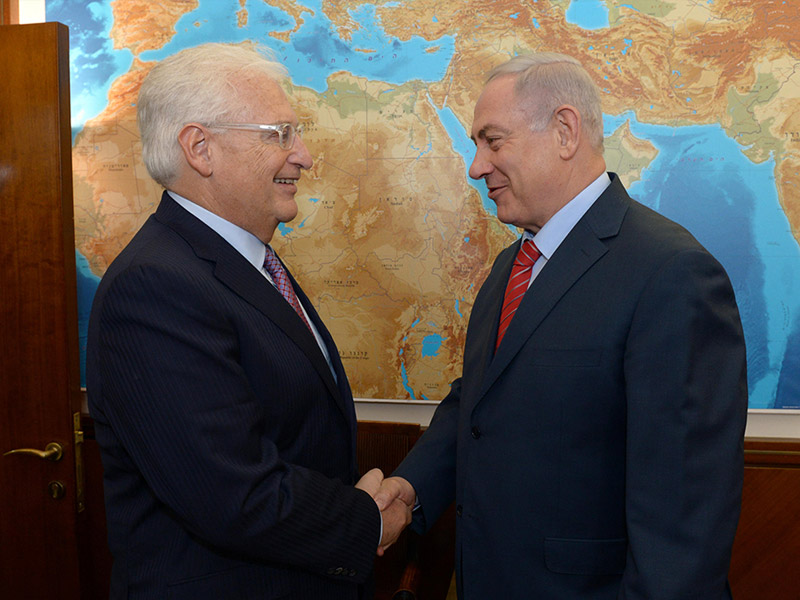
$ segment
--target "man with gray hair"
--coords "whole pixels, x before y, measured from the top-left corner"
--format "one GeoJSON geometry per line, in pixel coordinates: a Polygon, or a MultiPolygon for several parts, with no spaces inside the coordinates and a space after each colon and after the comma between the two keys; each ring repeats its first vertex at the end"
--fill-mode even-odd
{"type": "Polygon", "coordinates": [[[302,171],[312,166],[311,156],[300,136],[300,125],[280,84],[286,70],[251,47],[210,44],[181,51],[154,66],[142,83],[137,106],[145,163],[151,176],[166,188],[157,210],[108,269],[97,291],[91,313],[87,353],[87,384],[90,409],[102,455],[109,545],[114,558],[110,599],[355,599],[367,597],[375,552],[391,543],[410,519],[410,508],[399,501],[381,515],[372,496],[383,476],[376,468],[358,482],[355,449],[356,418],[350,388],[334,342],[311,303],[269,244],[278,225],[292,220],[299,210],[294,198],[302,171]]]}
{"type": "Polygon", "coordinates": [[[472,133],[477,152],[468,172],[473,179],[484,179],[501,221],[524,229],[523,237],[499,254],[473,305],[466,339],[463,373],[437,409],[429,428],[376,498],[381,506],[397,498],[417,505],[412,526],[421,532],[430,527],[454,499],[456,504],[456,562],[458,593],[461,600],[629,600],[730,599],[727,572],[740,509],[747,396],[745,343],[733,289],[723,268],[686,230],[630,198],[616,175],[605,171],[601,103],[596,86],[579,62],[568,56],[544,53],[514,58],[493,70],[474,110],[472,133]]]}

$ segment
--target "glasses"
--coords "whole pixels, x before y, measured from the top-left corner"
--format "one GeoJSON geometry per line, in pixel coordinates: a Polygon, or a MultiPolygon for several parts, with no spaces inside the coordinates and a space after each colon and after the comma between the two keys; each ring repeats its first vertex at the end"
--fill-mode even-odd
{"type": "Polygon", "coordinates": [[[268,124],[240,123],[228,123],[224,122],[208,125],[212,128],[219,128],[258,132],[262,134],[261,138],[264,143],[272,144],[276,144],[284,150],[288,150],[292,148],[296,137],[301,135],[303,130],[303,125],[294,126],[292,123],[268,124]]]}

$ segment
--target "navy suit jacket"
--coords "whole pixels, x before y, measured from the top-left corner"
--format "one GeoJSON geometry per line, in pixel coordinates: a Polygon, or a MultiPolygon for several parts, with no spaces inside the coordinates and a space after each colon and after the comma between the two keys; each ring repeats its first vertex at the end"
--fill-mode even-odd
{"type": "Polygon", "coordinates": [[[457,519],[457,581],[461,600],[484,600],[488,598],[554,600],[718,600],[729,597],[727,573],[739,513],[743,470],[743,439],[747,403],[745,345],[734,293],[723,268],[686,230],[629,198],[615,174],[609,187],[571,231],[528,290],[496,355],[494,348],[502,299],[519,242],[501,252],[475,301],[468,328],[462,374],[438,408],[428,430],[396,472],[414,484],[420,504],[414,527],[428,528],[455,498],[457,519]]]}
{"type": "Polygon", "coordinates": [[[300,299],[327,344],[338,384],[312,334],[275,288],[227,242],[165,194],[158,208],[109,268],[96,293],[90,321],[87,354],[87,384],[90,409],[102,455],[109,543],[114,558],[111,599],[184,599],[358,598],[363,583],[369,579],[380,533],[380,514],[369,495],[352,487],[357,477],[355,450],[356,419],[350,388],[333,340],[299,286],[292,280],[300,299]]]}

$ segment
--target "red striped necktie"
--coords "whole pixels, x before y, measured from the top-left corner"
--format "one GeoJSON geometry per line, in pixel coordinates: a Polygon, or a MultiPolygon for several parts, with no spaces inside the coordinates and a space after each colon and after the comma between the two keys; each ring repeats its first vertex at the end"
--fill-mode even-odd
{"type": "Polygon", "coordinates": [[[532,240],[524,239],[513,265],[505,293],[498,329],[495,351],[496,352],[528,287],[533,265],[541,255],[532,240]]]}
{"type": "Polygon", "coordinates": [[[264,265],[271,276],[277,289],[293,308],[308,328],[313,333],[300,304],[285,270],[271,247],[267,244],[264,265]]]}

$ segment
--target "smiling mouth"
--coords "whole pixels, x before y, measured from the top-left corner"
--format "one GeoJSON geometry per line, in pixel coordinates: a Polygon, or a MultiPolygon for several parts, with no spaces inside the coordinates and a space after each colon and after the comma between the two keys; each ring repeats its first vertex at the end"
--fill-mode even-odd
{"type": "Polygon", "coordinates": [[[489,198],[494,199],[494,197],[502,191],[507,186],[503,185],[500,186],[488,187],[488,194],[489,198]]]}
{"type": "Polygon", "coordinates": [[[295,184],[298,180],[299,179],[291,178],[274,178],[273,182],[281,184],[295,184]]]}

